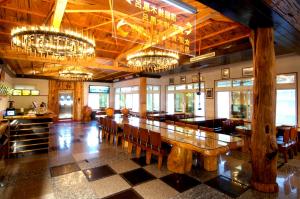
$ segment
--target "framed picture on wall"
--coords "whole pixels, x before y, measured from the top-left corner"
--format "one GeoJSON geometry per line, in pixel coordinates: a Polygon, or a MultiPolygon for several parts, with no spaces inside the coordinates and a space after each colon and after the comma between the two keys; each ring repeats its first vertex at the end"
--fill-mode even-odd
{"type": "Polygon", "coordinates": [[[230,69],[228,68],[223,68],[222,67],[221,72],[222,79],[226,79],[230,78],[230,69]]]}
{"type": "Polygon", "coordinates": [[[248,68],[243,68],[242,71],[242,76],[244,77],[253,76],[253,67],[246,67],[248,68]]]}
{"type": "Polygon", "coordinates": [[[213,88],[206,88],[205,91],[205,95],[207,99],[213,99],[213,88]]]}
{"type": "Polygon", "coordinates": [[[192,75],[192,83],[198,83],[199,81],[199,75],[192,75]]]}
{"type": "Polygon", "coordinates": [[[186,77],[184,76],[180,76],[180,84],[185,84],[186,82],[186,77]]]}
{"type": "Polygon", "coordinates": [[[174,85],[174,78],[169,78],[169,85],[174,85]]]}

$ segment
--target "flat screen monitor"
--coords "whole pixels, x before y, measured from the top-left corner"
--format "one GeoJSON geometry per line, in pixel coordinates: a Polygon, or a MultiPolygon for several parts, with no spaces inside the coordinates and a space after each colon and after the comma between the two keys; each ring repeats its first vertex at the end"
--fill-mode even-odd
{"type": "Polygon", "coordinates": [[[16,115],[16,111],[14,110],[6,110],[6,116],[15,116],[16,115]]]}

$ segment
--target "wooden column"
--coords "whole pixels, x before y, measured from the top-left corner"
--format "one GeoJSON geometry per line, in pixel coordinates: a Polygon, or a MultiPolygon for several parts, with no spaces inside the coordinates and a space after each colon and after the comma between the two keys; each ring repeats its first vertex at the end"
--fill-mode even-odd
{"type": "Polygon", "coordinates": [[[251,39],[253,50],[254,81],[253,94],[254,102],[253,103],[252,129],[251,146],[252,170],[252,176],[251,183],[254,189],[264,192],[278,192],[278,186],[276,182],[277,172],[277,150],[275,120],[276,107],[275,103],[276,81],[274,42],[273,28],[257,28],[252,32],[251,39]]]}
{"type": "Polygon", "coordinates": [[[139,104],[140,102],[139,107],[139,113],[141,118],[146,118],[147,104],[147,78],[145,77],[141,77],[140,79],[139,96],[139,104]]]}

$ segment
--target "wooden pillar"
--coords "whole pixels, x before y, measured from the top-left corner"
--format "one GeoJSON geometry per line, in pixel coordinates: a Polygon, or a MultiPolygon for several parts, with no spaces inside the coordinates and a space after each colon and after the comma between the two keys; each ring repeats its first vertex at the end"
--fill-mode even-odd
{"type": "Polygon", "coordinates": [[[146,118],[147,104],[147,78],[145,77],[141,77],[140,79],[139,96],[139,113],[141,118],[146,118]]]}
{"type": "Polygon", "coordinates": [[[253,49],[254,82],[253,93],[253,99],[254,97],[253,106],[252,128],[251,147],[252,169],[252,176],[251,183],[254,189],[264,192],[278,192],[278,186],[276,182],[277,172],[277,150],[275,120],[276,106],[275,102],[276,84],[275,54],[274,49],[274,41],[273,28],[257,28],[253,30],[251,37],[251,41],[253,49]]]}
{"type": "Polygon", "coordinates": [[[73,82],[74,84],[74,91],[73,89],[74,95],[73,94],[74,98],[73,102],[74,113],[73,119],[77,121],[78,121],[82,120],[82,116],[83,102],[83,82],[79,81],[75,82],[73,82]]]}

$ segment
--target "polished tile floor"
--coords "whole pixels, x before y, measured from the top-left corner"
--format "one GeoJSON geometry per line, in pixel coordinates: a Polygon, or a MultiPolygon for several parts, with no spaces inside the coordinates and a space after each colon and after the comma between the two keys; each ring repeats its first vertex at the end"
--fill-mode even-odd
{"type": "Polygon", "coordinates": [[[4,160],[0,160],[0,198],[20,198],[24,199],[31,198],[113,198],[117,199],[152,198],[158,199],[163,198],[174,198],[178,199],[199,198],[208,199],[219,198],[300,198],[300,154],[286,164],[282,164],[280,158],[277,181],[281,191],[277,194],[265,194],[252,190],[249,186],[249,180],[251,176],[251,167],[247,154],[235,151],[222,155],[219,160],[219,169],[215,172],[206,172],[200,167],[201,163],[195,163],[191,172],[185,175],[175,174],[167,170],[165,161],[162,170],[157,170],[157,163],[154,158],[151,165],[145,165],[145,157],[135,158],[134,154],[130,155],[119,146],[113,146],[99,140],[97,122],[86,123],[69,122],[56,124],[51,128],[50,149],[48,154],[40,154],[4,160]]]}

